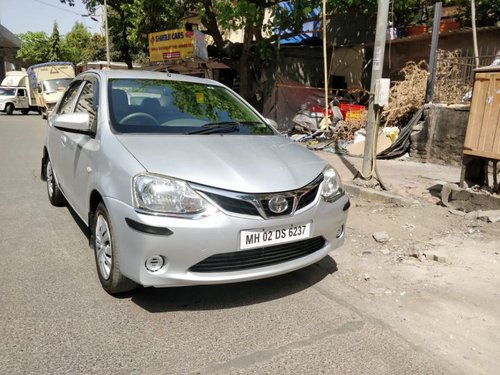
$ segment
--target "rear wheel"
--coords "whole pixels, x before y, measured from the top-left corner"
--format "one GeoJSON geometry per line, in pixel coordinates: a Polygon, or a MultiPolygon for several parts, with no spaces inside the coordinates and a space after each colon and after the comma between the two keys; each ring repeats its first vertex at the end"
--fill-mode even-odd
{"type": "Polygon", "coordinates": [[[107,209],[103,203],[99,203],[96,210],[92,236],[93,236],[93,245],[95,253],[95,258],[98,275],[102,286],[108,293],[113,294],[129,291],[136,288],[137,284],[121,274],[117,255],[118,251],[114,239],[114,233],[107,209]]]}
{"type": "Polygon", "coordinates": [[[52,205],[57,206],[61,206],[65,204],[65,199],[58,185],[51,163],[50,159],[47,158],[45,169],[45,174],[47,186],[47,191],[49,200],[52,205]]]}
{"type": "Polygon", "coordinates": [[[12,103],[8,103],[5,108],[5,111],[7,115],[12,115],[15,108],[13,104],[12,103]]]}

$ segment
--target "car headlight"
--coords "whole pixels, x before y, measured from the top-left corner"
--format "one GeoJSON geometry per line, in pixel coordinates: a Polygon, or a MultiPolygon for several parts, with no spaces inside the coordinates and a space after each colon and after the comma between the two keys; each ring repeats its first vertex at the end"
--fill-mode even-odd
{"type": "Polygon", "coordinates": [[[198,218],[207,216],[214,213],[218,210],[204,199],[197,193],[184,181],[153,174],[139,174],[134,177],[132,182],[133,190],[134,206],[138,209],[152,213],[168,215],[194,217],[198,218]]]}
{"type": "Polygon", "coordinates": [[[324,177],[321,190],[321,195],[325,200],[330,202],[335,200],[344,193],[344,191],[341,180],[340,176],[337,172],[333,167],[327,167],[323,172],[324,177]]]}

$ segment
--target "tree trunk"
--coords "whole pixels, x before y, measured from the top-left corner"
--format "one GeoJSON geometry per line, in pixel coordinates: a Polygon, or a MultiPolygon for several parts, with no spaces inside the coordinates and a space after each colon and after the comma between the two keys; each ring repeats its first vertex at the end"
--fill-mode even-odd
{"type": "Polygon", "coordinates": [[[244,36],[242,52],[240,59],[239,65],[240,85],[240,95],[244,98],[248,100],[250,99],[252,90],[252,77],[251,70],[252,72],[251,61],[251,50],[253,38],[253,25],[247,25],[244,30],[244,36]]]}
{"type": "Polygon", "coordinates": [[[204,0],[203,3],[205,9],[206,19],[206,25],[209,35],[211,35],[214,40],[215,45],[220,54],[224,53],[223,52],[224,44],[223,38],[218,25],[215,13],[214,14],[212,0],[204,0]]]}
{"type": "Polygon", "coordinates": [[[120,45],[120,50],[121,56],[123,60],[127,65],[127,69],[133,69],[133,63],[132,57],[130,53],[130,46],[128,42],[127,35],[127,17],[124,13],[120,7],[120,1],[111,1],[107,0],[107,5],[113,9],[119,16],[121,20],[120,25],[121,23],[121,28],[120,32],[121,36],[120,45]]]}

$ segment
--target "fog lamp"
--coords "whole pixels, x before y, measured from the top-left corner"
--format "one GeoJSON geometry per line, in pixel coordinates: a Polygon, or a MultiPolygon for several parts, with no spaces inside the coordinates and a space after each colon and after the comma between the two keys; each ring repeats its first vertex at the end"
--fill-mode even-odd
{"type": "Polygon", "coordinates": [[[336,237],[337,239],[342,237],[344,233],[344,225],[341,225],[338,229],[336,233],[336,237]]]}
{"type": "Polygon", "coordinates": [[[163,257],[159,255],[154,255],[147,259],[145,265],[148,271],[152,272],[156,272],[160,270],[164,265],[165,261],[163,257]]]}

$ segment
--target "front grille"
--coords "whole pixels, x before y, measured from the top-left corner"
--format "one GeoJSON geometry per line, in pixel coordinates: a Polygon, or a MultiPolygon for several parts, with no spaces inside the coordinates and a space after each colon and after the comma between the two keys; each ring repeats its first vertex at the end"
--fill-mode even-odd
{"type": "Polygon", "coordinates": [[[265,219],[283,216],[288,216],[293,215],[296,211],[304,208],[310,205],[315,201],[320,185],[323,180],[323,174],[320,174],[317,178],[307,185],[301,188],[290,191],[270,193],[243,193],[215,188],[196,184],[190,184],[193,188],[206,196],[222,209],[228,212],[245,215],[254,216],[259,216],[265,219]],[[269,207],[269,201],[278,194],[286,198],[288,202],[288,207],[283,213],[273,213],[269,207]]]}
{"type": "Polygon", "coordinates": [[[239,199],[212,193],[204,192],[210,198],[218,205],[225,210],[231,212],[248,215],[256,216],[260,215],[257,209],[251,202],[239,199]]]}
{"type": "Polygon", "coordinates": [[[299,210],[307,206],[312,203],[315,199],[318,191],[319,189],[319,184],[312,189],[304,194],[300,199],[297,206],[297,210],[299,210]]]}
{"type": "Polygon", "coordinates": [[[212,272],[228,272],[268,266],[296,259],[309,255],[319,250],[324,247],[326,241],[322,236],[309,239],[267,247],[242,251],[212,255],[200,262],[190,268],[189,271],[205,273],[212,272]]]}

